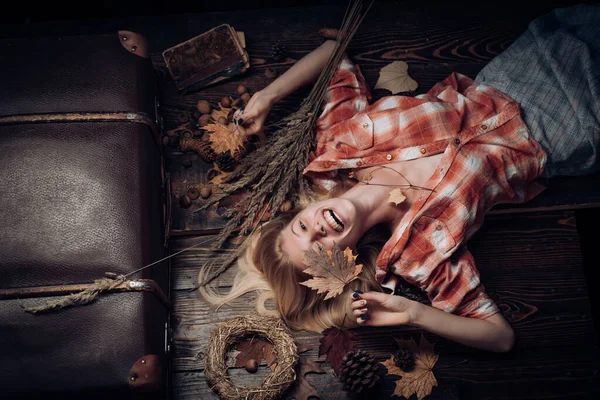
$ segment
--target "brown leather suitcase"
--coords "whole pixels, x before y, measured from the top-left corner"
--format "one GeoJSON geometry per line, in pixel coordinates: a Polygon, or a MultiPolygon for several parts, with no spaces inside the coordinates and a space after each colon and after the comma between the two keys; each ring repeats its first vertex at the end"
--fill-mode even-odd
{"type": "Polygon", "coordinates": [[[0,397],[103,398],[129,398],[146,388],[156,397],[165,397],[168,392],[168,316],[169,262],[163,261],[131,275],[110,294],[102,294],[90,304],[35,314],[25,312],[23,308],[42,304],[59,296],[80,291],[110,271],[110,276],[129,274],[165,257],[169,222],[165,201],[169,186],[164,173],[162,146],[159,141],[158,93],[155,74],[142,37],[134,33],[121,31],[105,35],[0,40],[0,172],[0,355],[0,397]]]}

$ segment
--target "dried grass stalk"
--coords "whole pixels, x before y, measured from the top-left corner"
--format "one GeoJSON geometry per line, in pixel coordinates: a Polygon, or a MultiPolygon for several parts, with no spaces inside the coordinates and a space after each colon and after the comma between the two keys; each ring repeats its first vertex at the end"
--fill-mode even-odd
{"type": "Polygon", "coordinates": [[[296,379],[295,367],[298,360],[298,350],[290,331],[280,318],[263,316],[255,314],[249,314],[234,318],[220,325],[212,332],[208,348],[204,373],[207,380],[212,390],[223,399],[240,400],[263,400],[276,398],[286,390],[296,379]],[[225,361],[228,352],[231,347],[245,337],[252,335],[257,335],[273,343],[273,354],[277,361],[274,365],[272,371],[262,382],[259,386],[250,387],[234,385],[228,376],[225,361]]]}
{"type": "MultiPolygon", "coordinates": [[[[239,227],[243,235],[248,234],[258,221],[259,214],[267,203],[271,210],[277,210],[286,199],[296,202],[300,194],[312,195],[312,192],[303,171],[309,162],[309,155],[314,146],[314,128],[327,87],[345,54],[346,49],[373,2],[373,1],[352,0],[346,12],[334,50],[327,64],[307,98],[302,102],[298,111],[284,118],[270,127],[272,133],[264,146],[245,158],[234,172],[224,180],[223,193],[214,197],[195,212],[204,210],[239,190],[248,189],[248,193],[242,204],[231,211],[228,216],[231,217],[217,238],[215,248],[219,248],[232,233],[239,227]]],[[[237,254],[230,256],[214,273],[200,284],[205,285],[221,274],[226,269],[235,262],[237,254]]]]}

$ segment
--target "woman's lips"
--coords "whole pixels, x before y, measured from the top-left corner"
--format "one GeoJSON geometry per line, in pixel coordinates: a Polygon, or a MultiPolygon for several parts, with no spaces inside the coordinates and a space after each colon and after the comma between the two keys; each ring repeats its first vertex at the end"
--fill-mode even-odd
{"type": "Polygon", "coordinates": [[[323,211],[323,216],[327,224],[328,224],[330,228],[339,233],[342,233],[344,230],[344,225],[342,220],[337,213],[336,214],[333,210],[327,209],[323,211]]]}

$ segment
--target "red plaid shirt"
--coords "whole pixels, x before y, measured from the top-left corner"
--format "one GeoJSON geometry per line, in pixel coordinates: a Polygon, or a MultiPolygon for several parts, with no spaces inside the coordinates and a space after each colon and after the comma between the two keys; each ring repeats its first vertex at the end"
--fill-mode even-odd
{"type": "Polygon", "coordinates": [[[544,188],[532,181],[542,173],[546,160],[546,154],[530,134],[520,115],[520,105],[500,91],[481,85],[474,85],[470,78],[454,73],[433,87],[428,93],[414,97],[388,96],[370,105],[371,96],[359,68],[347,58],[342,61],[330,84],[317,125],[316,153],[304,172],[323,186],[334,184],[336,171],[340,169],[352,169],[429,156],[443,153],[437,169],[426,185],[434,192],[426,191],[415,201],[383,248],[377,260],[376,278],[384,287],[395,290],[398,275],[426,292],[434,307],[463,316],[486,318],[497,312],[498,308],[485,293],[471,253],[466,248],[465,243],[482,225],[485,212],[500,202],[527,202],[544,188]]]}

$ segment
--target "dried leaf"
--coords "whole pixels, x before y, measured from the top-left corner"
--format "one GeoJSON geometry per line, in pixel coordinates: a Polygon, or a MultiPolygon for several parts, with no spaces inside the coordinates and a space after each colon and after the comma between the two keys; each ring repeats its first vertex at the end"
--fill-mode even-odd
{"type": "Polygon", "coordinates": [[[249,360],[252,359],[256,360],[259,364],[264,358],[266,361],[268,366],[270,367],[274,361],[274,357],[272,351],[272,344],[264,339],[253,337],[253,338],[241,341],[236,345],[237,349],[240,353],[236,357],[236,367],[244,367],[249,360]]]}
{"type": "Polygon", "coordinates": [[[219,124],[207,124],[204,128],[209,134],[208,138],[209,138],[211,146],[216,153],[225,153],[229,151],[233,154],[244,146],[244,142],[241,135],[233,132],[232,127],[219,124]]]}
{"type": "Polygon", "coordinates": [[[325,354],[328,354],[325,361],[330,363],[334,371],[338,374],[343,364],[342,360],[345,355],[354,349],[354,334],[347,330],[342,330],[336,327],[324,329],[323,333],[324,335],[320,340],[319,357],[325,354]]]}
{"type": "Polygon", "coordinates": [[[305,344],[301,343],[297,343],[298,354],[301,354],[308,351],[312,350],[312,346],[305,344]]]}
{"type": "Polygon", "coordinates": [[[214,164],[214,169],[220,173],[216,174],[211,180],[210,178],[210,183],[214,185],[222,185],[224,184],[223,180],[227,178],[231,173],[231,172],[222,171],[218,166],[218,165],[214,164]]]}
{"type": "Polygon", "coordinates": [[[314,278],[300,283],[320,293],[327,293],[324,300],[327,300],[341,294],[345,286],[350,282],[356,279],[362,270],[363,264],[355,265],[355,256],[352,255],[352,251],[348,247],[343,253],[335,242],[332,251],[320,249],[318,253],[312,249],[304,252],[304,263],[309,267],[303,271],[314,278]]]}
{"type": "Polygon", "coordinates": [[[219,121],[217,120],[221,117],[227,118],[231,108],[224,108],[220,106],[220,108],[218,111],[215,107],[211,112],[211,116],[214,121],[219,121]]]}
{"type": "Polygon", "coordinates": [[[380,88],[389,90],[394,94],[416,90],[419,84],[408,75],[408,63],[401,61],[395,61],[381,69],[380,71],[379,78],[374,89],[380,88]]]}
{"type": "Polygon", "coordinates": [[[396,380],[396,386],[393,395],[402,396],[408,399],[414,392],[420,400],[431,393],[433,387],[438,385],[432,370],[437,361],[439,356],[434,353],[432,344],[427,341],[421,333],[420,343],[418,347],[413,339],[408,340],[396,339],[400,348],[407,348],[412,351],[415,356],[415,366],[413,370],[409,372],[405,372],[394,364],[393,356],[381,364],[385,366],[388,371],[387,375],[398,375],[403,378],[396,380]]]}
{"type": "Polygon", "coordinates": [[[312,396],[319,398],[321,398],[316,390],[304,376],[310,373],[317,373],[321,374],[326,373],[318,364],[311,360],[301,357],[299,360],[297,367],[297,378],[285,395],[285,399],[307,400],[312,396]]]}
{"type": "Polygon", "coordinates": [[[396,188],[389,192],[389,197],[388,201],[394,203],[396,204],[394,205],[398,205],[404,202],[406,198],[400,189],[396,188]]]}

